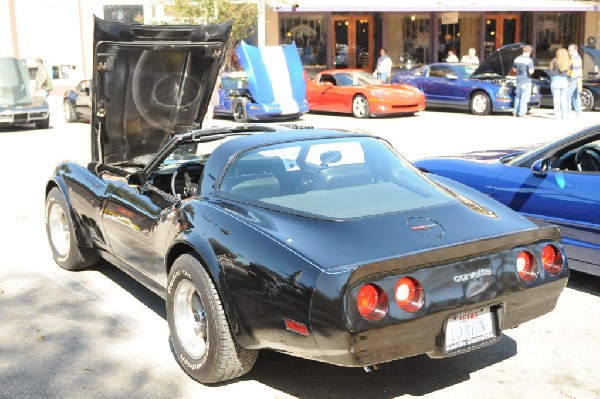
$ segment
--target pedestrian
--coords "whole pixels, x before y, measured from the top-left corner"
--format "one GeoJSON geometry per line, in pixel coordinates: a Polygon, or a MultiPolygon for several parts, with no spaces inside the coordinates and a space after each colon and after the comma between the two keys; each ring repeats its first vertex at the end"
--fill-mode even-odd
{"type": "Polygon", "coordinates": [[[477,65],[481,62],[476,54],[476,49],[474,48],[469,48],[468,53],[469,54],[465,55],[461,58],[461,62],[477,65]]]}
{"type": "Polygon", "coordinates": [[[524,45],[521,55],[514,60],[513,69],[516,73],[516,86],[514,104],[514,116],[519,117],[527,115],[528,109],[528,105],[531,95],[532,84],[531,75],[534,71],[534,63],[530,56],[532,49],[531,45],[524,45]]]}
{"type": "Polygon", "coordinates": [[[375,72],[376,77],[383,83],[389,83],[391,76],[392,60],[387,54],[385,48],[381,48],[380,52],[380,56],[377,61],[375,72]]]}
{"type": "MultiPolygon", "coordinates": [[[[582,64],[582,60],[578,52],[578,46],[575,44],[568,44],[568,51],[570,58],[570,66],[568,76],[568,97],[577,116],[581,116],[582,108],[581,96],[582,88],[582,79],[583,75],[582,64]]],[[[569,105],[569,111],[571,109],[569,105]]]]}
{"type": "Polygon", "coordinates": [[[37,94],[45,99],[48,97],[49,93],[53,88],[49,73],[45,67],[41,58],[36,58],[37,71],[35,80],[36,82],[36,86],[37,94]]]}
{"type": "Polygon", "coordinates": [[[568,51],[563,48],[558,48],[555,57],[550,64],[551,88],[553,99],[554,115],[555,119],[565,119],[570,109],[570,103],[568,93],[568,73],[570,69],[570,57],[568,51]]]}
{"type": "Polygon", "coordinates": [[[457,62],[459,61],[458,58],[455,53],[455,49],[454,48],[450,48],[449,50],[448,48],[448,53],[446,58],[446,62],[452,63],[453,62],[457,62]]]}

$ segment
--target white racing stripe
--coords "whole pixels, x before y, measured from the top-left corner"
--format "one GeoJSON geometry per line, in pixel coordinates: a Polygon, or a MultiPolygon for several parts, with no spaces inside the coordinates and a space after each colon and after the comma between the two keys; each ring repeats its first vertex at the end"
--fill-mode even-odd
{"type": "Polygon", "coordinates": [[[261,56],[265,66],[272,87],[274,98],[274,102],[280,105],[282,110],[282,114],[295,114],[299,112],[299,107],[297,103],[293,98],[292,88],[286,60],[283,50],[280,46],[266,46],[260,48],[261,56]]]}

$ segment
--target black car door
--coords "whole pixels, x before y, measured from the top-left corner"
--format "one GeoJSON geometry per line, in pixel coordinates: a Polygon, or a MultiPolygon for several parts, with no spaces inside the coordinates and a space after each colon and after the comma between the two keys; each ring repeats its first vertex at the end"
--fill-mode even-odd
{"type": "Polygon", "coordinates": [[[126,184],[118,185],[108,196],[103,211],[103,222],[113,255],[119,258],[151,279],[162,285],[167,282],[164,268],[164,256],[172,221],[172,212],[178,200],[170,194],[164,192],[148,183],[139,187],[126,184]]]}

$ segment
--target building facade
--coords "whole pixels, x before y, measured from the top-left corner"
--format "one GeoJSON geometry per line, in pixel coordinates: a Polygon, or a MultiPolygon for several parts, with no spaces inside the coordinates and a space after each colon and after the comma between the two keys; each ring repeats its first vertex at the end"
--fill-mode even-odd
{"type": "MultiPolygon", "coordinates": [[[[466,54],[469,48],[475,48],[480,59],[507,43],[525,42],[533,45],[536,63],[546,65],[552,57],[556,48],[572,43],[595,47],[600,45],[600,1],[570,0],[422,0],[415,2],[404,0],[378,0],[371,5],[359,0],[277,0],[267,2],[265,29],[267,46],[296,42],[301,58],[309,73],[326,68],[346,68],[355,67],[373,70],[380,48],[386,48],[396,69],[410,68],[436,61],[444,60],[449,49],[453,48],[459,57],[466,54]]],[[[35,58],[42,58],[53,76],[56,86],[74,86],[81,79],[91,77],[93,72],[92,59],[93,15],[116,21],[152,24],[167,20],[162,0],[0,0],[0,55],[26,59],[34,74],[35,58]]],[[[584,74],[592,65],[584,59],[584,74]]]]}
{"type": "Polygon", "coordinates": [[[325,68],[363,68],[372,71],[381,47],[385,48],[396,69],[411,68],[433,62],[444,61],[449,49],[453,49],[459,59],[468,52],[473,47],[481,60],[505,44],[524,42],[533,45],[536,64],[547,65],[554,55],[556,49],[572,43],[594,47],[600,39],[600,7],[598,1],[531,0],[523,1],[419,0],[418,3],[380,0],[372,6],[356,1],[333,1],[299,0],[295,3],[277,8],[270,14],[267,38],[267,44],[275,45],[295,42],[307,69],[314,71],[325,68]]]}

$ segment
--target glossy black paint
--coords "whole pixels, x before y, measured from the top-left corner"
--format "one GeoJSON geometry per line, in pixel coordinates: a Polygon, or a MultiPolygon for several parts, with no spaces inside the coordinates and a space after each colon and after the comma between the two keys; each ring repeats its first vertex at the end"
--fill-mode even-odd
{"type": "Polygon", "coordinates": [[[198,256],[215,282],[234,336],[246,348],[270,348],[302,357],[348,366],[359,366],[392,360],[421,353],[443,357],[441,338],[445,319],[450,315],[479,306],[494,306],[500,329],[509,328],[550,311],[567,281],[568,268],[555,277],[542,273],[536,283],[526,286],[516,276],[516,253],[526,248],[538,257],[547,242],[562,249],[557,229],[541,229],[488,197],[450,180],[435,178],[456,200],[444,205],[382,216],[343,220],[330,220],[271,209],[257,203],[227,196],[219,192],[219,183],[227,166],[243,151],[270,143],[357,136],[353,133],[319,130],[287,130],[250,134],[254,128],[216,129],[190,132],[174,136],[146,167],[119,168],[93,163],[85,167],[69,162],[58,165],[46,189],[59,186],[69,206],[79,245],[91,248],[163,296],[169,289],[166,277],[173,262],[180,254],[192,252],[198,256]],[[205,162],[199,195],[182,200],[152,185],[153,172],[163,159],[180,145],[192,141],[208,141],[229,135],[241,136],[218,146],[205,162]],[[426,292],[425,307],[415,314],[407,314],[390,302],[390,313],[378,323],[368,322],[356,310],[356,291],[363,282],[375,282],[388,291],[388,297],[393,301],[393,284],[404,275],[414,276],[423,284],[426,292]],[[409,220],[415,216],[435,220],[445,230],[443,235],[430,236],[409,229],[409,220]],[[483,267],[491,269],[488,277],[463,283],[453,282],[453,276],[472,272],[483,267]],[[309,334],[305,337],[285,329],[284,318],[307,325],[309,334]],[[143,178],[130,179],[142,185],[127,184],[129,173],[136,173],[143,178]]]}

